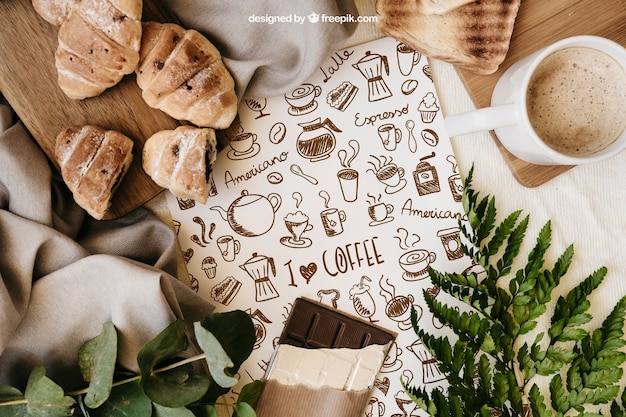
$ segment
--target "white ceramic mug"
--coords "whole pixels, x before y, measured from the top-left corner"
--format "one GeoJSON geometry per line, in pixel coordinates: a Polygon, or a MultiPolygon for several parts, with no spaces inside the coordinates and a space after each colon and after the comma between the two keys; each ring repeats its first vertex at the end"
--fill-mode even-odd
{"type": "Polygon", "coordinates": [[[537,134],[531,124],[527,110],[527,91],[532,75],[545,58],[559,50],[572,47],[579,47],[595,49],[613,58],[626,73],[626,49],[613,41],[597,36],[574,36],[556,42],[515,63],[505,71],[496,84],[492,95],[490,107],[450,116],[445,119],[447,133],[452,137],[480,131],[494,130],[497,137],[504,147],[515,156],[527,162],[542,165],[575,165],[596,162],[612,157],[626,148],[626,129],[611,144],[596,152],[584,155],[572,155],[560,152],[547,145],[537,134]]]}

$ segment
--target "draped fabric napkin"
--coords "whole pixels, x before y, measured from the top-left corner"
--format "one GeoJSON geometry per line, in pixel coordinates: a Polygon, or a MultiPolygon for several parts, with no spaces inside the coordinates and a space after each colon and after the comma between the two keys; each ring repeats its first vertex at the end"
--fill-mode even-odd
{"type": "Polygon", "coordinates": [[[51,167],[48,160],[20,122],[11,125],[11,113],[7,106],[0,106],[0,252],[0,384],[8,384],[23,389],[31,369],[40,363],[45,366],[49,377],[67,389],[83,385],[77,365],[77,352],[83,342],[98,335],[106,321],[112,321],[117,328],[120,342],[119,363],[127,369],[136,370],[136,354],[142,346],[175,319],[200,320],[212,311],[212,306],[173,276],[177,268],[176,236],[168,226],[146,209],[141,208],[120,219],[112,221],[95,221],[76,205],[60,177],[51,167]]]}
{"type": "MultiPolygon", "coordinates": [[[[16,121],[9,107],[0,103],[0,278],[0,382],[23,389],[32,367],[43,363],[50,378],[69,389],[83,384],[77,365],[77,351],[82,344],[100,333],[104,322],[112,320],[118,331],[120,344],[118,356],[121,366],[136,371],[136,354],[142,346],[175,319],[200,320],[212,310],[213,306],[175,278],[177,268],[176,235],[156,216],[143,207],[115,221],[95,221],[76,205],[62,180],[21,123],[16,121]]],[[[296,1],[290,2],[253,1],[207,2],[196,0],[168,0],[169,6],[179,17],[183,25],[203,32],[221,50],[225,62],[235,80],[239,96],[274,96],[290,90],[316,70],[321,60],[350,36],[357,25],[305,21],[301,23],[254,23],[254,16],[358,15],[353,0],[296,1]]]]}
{"type": "Polygon", "coordinates": [[[356,22],[337,23],[324,20],[323,16],[358,16],[358,10],[353,0],[327,0],[317,1],[303,0],[283,1],[261,0],[202,1],[198,0],[163,0],[179,18],[183,26],[200,31],[220,50],[223,60],[236,82],[236,90],[240,98],[272,97],[292,90],[317,70],[320,62],[331,52],[340,48],[358,26],[356,22]],[[295,21],[297,16],[303,19],[301,23],[295,21]]]}

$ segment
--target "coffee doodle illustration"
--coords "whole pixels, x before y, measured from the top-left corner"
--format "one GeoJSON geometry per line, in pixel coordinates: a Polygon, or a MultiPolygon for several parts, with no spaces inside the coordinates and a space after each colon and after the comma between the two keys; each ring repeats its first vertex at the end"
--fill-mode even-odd
{"type": "Polygon", "coordinates": [[[295,204],[297,210],[303,202],[303,197],[301,193],[297,191],[296,191],[292,193],[292,197],[295,201],[295,204]]]}
{"type": "Polygon", "coordinates": [[[349,298],[352,302],[355,312],[361,317],[368,320],[372,323],[378,321],[372,319],[376,311],[376,304],[370,292],[370,286],[364,281],[371,282],[371,279],[367,275],[363,275],[358,283],[352,286],[349,292],[349,298]]]}
{"type": "Polygon", "coordinates": [[[317,271],[318,267],[316,266],[318,265],[313,262],[311,262],[306,265],[302,265],[299,267],[299,271],[301,275],[305,280],[308,285],[310,283],[310,281],[317,271]]]}
{"type": "Polygon", "coordinates": [[[385,376],[384,377],[375,379],[374,383],[374,387],[379,390],[382,394],[386,396],[388,393],[391,383],[389,377],[385,376]]]}
{"type": "Polygon", "coordinates": [[[240,251],[241,247],[240,241],[235,239],[232,235],[225,235],[218,237],[217,241],[217,245],[219,249],[221,255],[225,262],[233,262],[240,251]]]}
{"type": "MultiPolygon", "coordinates": [[[[258,379],[265,373],[295,297],[304,296],[333,309],[353,315],[397,333],[374,384],[368,411],[379,417],[420,415],[407,397],[400,394],[400,378],[412,378],[417,385],[435,379],[436,369],[427,369],[430,358],[422,356],[410,323],[411,306],[415,307],[420,327],[442,327],[421,303],[422,292],[438,296],[425,271],[427,264],[443,270],[469,270],[481,275],[485,271],[459,256],[457,215],[461,215],[462,180],[444,122],[427,59],[400,47],[397,39],[387,38],[356,46],[331,54],[313,75],[282,95],[240,102],[237,120],[223,134],[233,143],[221,149],[208,181],[212,190],[208,205],[166,194],[192,288],[215,305],[216,313],[240,308],[252,317],[256,338],[253,352],[240,369],[241,376],[258,379]]],[[[229,394],[236,398],[243,385],[237,385],[229,394]]],[[[431,388],[443,382],[430,382],[431,388]]]]}
{"type": "Polygon", "coordinates": [[[335,208],[330,208],[329,204],[330,202],[330,195],[326,191],[322,190],[319,195],[324,201],[324,205],[325,209],[320,212],[320,215],[325,232],[328,237],[338,236],[344,232],[343,223],[348,219],[345,211],[335,208]]]}
{"type": "Polygon", "coordinates": [[[195,200],[191,199],[181,198],[176,198],[178,203],[178,206],[180,210],[186,210],[191,209],[196,206],[195,205],[195,200]]]}
{"type": "Polygon", "coordinates": [[[275,172],[271,172],[267,175],[267,179],[268,183],[275,185],[282,183],[284,179],[282,174],[279,172],[273,171],[275,172]]]}
{"type": "Polygon", "coordinates": [[[245,263],[239,266],[254,280],[255,288],[255,299],[257,302],[261,302],[280,297],[269,276],[276,277],[276,270],[273,258],[263,255],[258,254],[255,252],[245,263]]]}
{"type": "Polygon", "coordinates": [[[421,158],[413,174],[414,181],[419,195],[422,196],[440,192],[440,184],[437,169],[426,160],[436,156],[434,152],[432,154],[421,158]]]}
{"type": "Polygon", "coordinates": [[[415,123],[414,119],[409,119],[405,122],[405,126],[407,130],[408,134],[408,147],[410,152],[412,153],[416,153],[418,148],[417,140],[414,133],[415,123]]]}
{"type": "Polygon", "coordinates": [[[393,124],[391,123],[386,123],[379,126],[377,130],[380,139],[382,143],[384,148],[388,151],[394,151],[402,139],[402,131],[393,124]]]}
{"type": "Polygon", "coordinates": [[[305,174],[303,170],[300,166],[296,164],[292,164],[290,167],[290,171],[294,174],[302,178],[303,178],[309,182],[314,185],[316,185],[319,183],[317,179],[311,175],[305,174]]]}
{"type": "Polygon", "coordinates": [[[383,364],[381,368],[381,373],[389,373],[396,372],[402,368],[404,364],[400,357],[404,351],[398,346],[397,341],[393,341],[391,345],[385,358],[383,364]]]}
{"type": "Polygon", "coordinates": [[[353,67],[358,70],[367,81],[368,91],[368,101],[373,102],[385,99],[392,96],[393,94],[385,81],[384,76],[389,76],[389,66],[387,56],[380,55],[367,50],[366,54],[357,63],[353,64],[353,67]]]}
{"type": "Polygon", "coordinates": [[[217,284],[212,287],[210,294],[213,300],[226,306],[228,306],[238,294],[243,284],[232,276],[229,276],[217,284]]]}
{"type": "Polygon", "coordinates": [[[338,306],[338,301],[341,295],[338,289],[321,289],[317,292],[317,296],[320,303],[328,305],[336,309],[338,306]]]}
{"type": "Polygon", "coordinates": [[[272,321],[262,312],[258,309],[255,309],[253,313],[250,308],[246,310],[246,311],[251,319],[252,320],[255,332],[255,343],[252,349],[259,349],[266,337],[267,333],[266,324],[272,324],[272,321]]]}
{"type": "Polygon", "coordinates": [[[303,236],[304,233],[313,229],[313,225],[309,223],[309,217],[303,212],[298,210],[294,213],[289,213],[283,218],[285,226],[291,235],[280,238],[280,243],[291,248],[306,248],[312,246],[312,240],[303,236]]]}
{"type": "Polygon", "coordinates": [[[418,109],[420,113],[423,123],[432,123],[436,116],[439,110],[439,106],[437,105],[436,100],[434,93],[430,92],[424,96],[419,104],[418,109]]]}
{"type": "Polygon", "coordinates": [[[216,277],[217,269],[217,264],[215,258],[212,256],[206,256],[203,260],[201,265],[201,269],[203,270],[205,274],[208,279],[212,279],[216,277]]]}
{"type": "Polygon", "coordinates": [[[421,363],[422,371],[422,384],[430,384],[444,380],[445,376],[440,370],[437,364],[437,361],[423,344],[420,340],[416,340],[412,345],[406,347],[410,351],[418,358],[421,363]]]}
{"type": "MultiPolygon", "coordinates": [[[[212,239],[213,239],[212,235],[216,227],[215,223],[211,223],[208,231],[205,223],[203,219],[198,216],[194,216],[192,220],[195,223],[200,225],[201,229],[200,237],[194,238],[192,235],[192,240],[196,241],[197,240],[201,240],[205,244],[209,244],[212,239]]],[[[193,235],[196,236],[198,235],[193,235]]]]}
{"type": "Polygon", "coordinates": [[[194,235],[190,236],[190,240],[196,244],[202,247],[206,247],[208,245],[203,242],[202,242],[200,238],[197,234],[192,234],[194,235]]]}
{"type": "Polygon", "coordinates": [[[432,147],[436,147],[439,141],[439,137],[438,135],[434,130],[430,129],[424,129],[421,133],[422,140],[428,145],[432,147]]]}
{"type": "Polygon", "coordinates": [[[427,78],[429,78],[431,82],[433,81],[431,69],[430,65],[428,65],[428,64],[423,66],[422,70],[425,76],[426,74],[427,78]]]}
{"type": "Polygon", "coordinates": [[[418,80],[412,79],[408,79],[403,82],[401,86],[401,93],[407,96],[411,94],[415,91],[416,91],[419,85],[419,84],[418,80]]]}
{"type": "Polygon", "coordinates": [[[405,187],[407,183],[406,179],[403,178],[405,173],[404,168],[399,166],[395,163],[393,163],[393,158],[382,155],[378,157],[371,155],[370,156],[373,160],[367,162],[373,167],[367,170],[369,172],[373,172],[375,176],[381,183],[385,185],[385,192],[388,194],[393,194],[399,192],[405,187]]]}
{"type": "Polygon", "coordinates": [[[348,143],[352,150],[352,154],[349,158],[347,152],[344,148],[338,151],[338,156],[342,169],[337,172],[337,176],[344,200],[347,202],[353,202],[357,200],[358,196],[358,186],[359,174],[357,170],[351,168],[351,164],[358,155],[360,148],[358,141],[354,140],[350,140],[348,143]]]}
{"type": "Polygon", "coordinates": [[[258,135],[255,133],[247,132],[243,132],[237,134],[229,140],[230,151],[227,154],[229,159],[234,160],[240,160],[252,158],[260,152],[261,148],[260,144],[258,142],[258,135]]]}
{"type": "Polygon", "coordinates": [[[399,70],[402,75],[407,76],[412,72],[414,67],[418,64],[421,58],[421,53],[415,50],[408,45],[403,43],[399,43],[396,48],[396,52],[398,65],[399,70]]]}
{"type": "Polygon", "coordinates": [[[272,228],[275,218],[275,214],[281,204],[282,200],[281,195],[274,193],[270,193],[267,197],[257,194],[249,194],[247,190],[243,190],[240,196],[233,201],[227,209],[217,206],[210,207],[210,209],[219,213],[223,220],[227,221],[231,227],[233,231],[243,236],[251,237],[263,235],[272,228]]]}
{"type": "Polygon", "coordinates": [[[337,87],[329,92],[326,97],[326,102],[330,107],[343,112],[348,108],[356,96],[359,89],[355,86],[349,81],[344,81],[337,87]]]}
{"type": "Polygon", "coordinates": [[[461,202],[464,189],[463,181],[459,172],[458,171],[458,167],[454,155],[450,155],[445,159],[452,164],[452,170],[453,174],[448,177],[448,182],[452,195],[454,202],[461,202]]]}
{"type": "Polygon", "coordinates": [[[245,104],[250,110],[259,112],[259,115],[254,118],[257,119],[267,116],[271,115],[268,113],[263,113],[263,111],[267,106],[267,98],[259,99],[254,99],[250,98],[244,100],[245,104]]]}
{"type": "Polygon", "coordinates": [[[185,264],[189,264],[194,254],[194,250],[191,248],[189,248],[184,251],[183,252],[183,259],[185,263],[185,264]]]}
{"type": "Polygon", "coordinates": [[[412,248],[422,240],[419,234],[410,232],[405,228],[401,227],[396,229],[396,231],[399,235],[393,237],[398,240],[398,245],[401,250],[408,250],[412,248]]]}
{"type": "Polygon", "coordinates": [[[426,249],[415,249],[410,251],[409,251],[402,254],[399,259],[399,264],[403,270],[402,278],[406,281],[419,281],[428,278],[428,270],[431,265],[436,259],[436,255],[434,252],[430,252],[426,249]]]}
{"type": "Polygon", "coordinates": [[[298,87],[291,92],[284,95],[285,100],[290,106],[288,110],[288,113],[293,116],[298,116],[310,113],[317,109],[318,105],[317,98],[321,93],[321,87],[307,83],[298,87]]]}
{"type": "Polygon", "coordinates": [[[382,417],[385,412],[385,404],[376,397],[370,397],[365,412],[367,417],[382,417]]]}
{"type": "Polygon", "coordinates": [[[448,228],[449,229],[440,230],[437,234],[445,250],[448,259],[452,261],[453,260],[462,259],[464,255],[461,248],[460,234],[460,230],[458,227],[448,228]]]}
{"type": "MultiPolygon", "coordinates": [[[[399,390],[394,396],[395,403],[400,410],[400,414],[392,414],[391,417],[420,417],[421,410],[417,404],[409,397],[405,390],[399,390]]],[[[402,376],[402,380],[409,386],[413,384],[414,377],[413,373],[409,369],[405,369],[402,376]]]]}
{"type": "Polygon", "coordinates": [[[378,199],[372,195],[368,193],[368,214],[371,220],[369,223],[369,226],[379,226],[394,220],[391,214],[394,210],[394,206],[390,204],[385,203],[381,201],[381,197],[379,194],[378,199]]]}
{"type": "Polygon", "coordinates": [[[342,132],[331,120],[327,118],[323,120],[319,117],[308,122],[297,124],[302,128],[302,132],[298,136],[296,140],[296,148],[299,155],[313,162],[321,161],[329,157],[336,145],[336,138],[334,134],[342,132]]]}
{"type": "Polygon", "coordinates": [[[287,129],[283,122],[277,122],[269,129],[268,136],[269,140],[272,144],[277,145],[281,143],[284,139],[286,137],[287,129]]]}
{"type": "Polygon", "coordinates": [[[199,280],[191,274],[189,274],[190,284],[191,289],[195,292],[197,293],[198,292],[200,287],[199,282],[199,280]]]}
{"type": "Polygon", "coordinates": [[[380,294],[384,297],[386,302],[385,309],[385,313],[387,317],[396,322],[399,329],[404,331],[412,328],[411,321],[411,306],[415,309],[417,316],[417,322],[421,318],[423,311],[420,305],[414,304],[414,298],[412,294],[405,295],[401,295],[396,294],[396,289],[389,279],[382,276],[379,281],[381,291],[380,294]]]}

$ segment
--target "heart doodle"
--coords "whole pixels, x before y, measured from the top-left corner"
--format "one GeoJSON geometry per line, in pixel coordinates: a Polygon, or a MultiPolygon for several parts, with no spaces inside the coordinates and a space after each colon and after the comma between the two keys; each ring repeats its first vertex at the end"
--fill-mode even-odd
{"type": "Polygon", "coordinates": [[[303,265],[299,268],[301,276],[306,280],[307,284],[308,284],[310,280],[316,272],[317,270],[317,265],[312,262],[307,265],[303,265]]]}
{"type": "Polygon", "coordinates": [[[187,250],[183,252],[183,257],[186,264],[188,264],[194,254],[194,252],[192,248],[188,248],[187,250]]]}
{"type": "Polygon", "coordinates": [[[384,377],[381,379],[376,379],[374,383],[375,386],[385,395],[387,395],[390,385],[390,380],[388,377],[384,377]]]}

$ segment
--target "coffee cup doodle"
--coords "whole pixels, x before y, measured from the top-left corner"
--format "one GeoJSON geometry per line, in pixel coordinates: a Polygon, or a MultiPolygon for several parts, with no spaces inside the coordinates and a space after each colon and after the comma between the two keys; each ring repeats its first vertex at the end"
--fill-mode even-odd
{"type": "Polygon", "coordinates": [[[229,151],[228,156],[231,159],[244,159],[251,158],[260,152],[260,145],[257,141],[257,133],[243,132],[236,135],[230,140],[229,145],[232,149],[229,151]]]}
{"type": "Polygon", "coordinates": [[[391,204],[388,204],[381,202],[368,206],[368,213],[371,219],[370,226],[375,226],[387,223],[395,219],[389,215],[393,212],[394,208],[391,204]]]}
{"type": "Polygon", "coordinates": [[[382,156],[379,158],[372,156],[375,161],[369,161],[369,163],[373,168],[367,170],[373,172],[377,179],[386,186],[385,191],[388,194],[393,194],[399,192],[406,186],[407,182],[403,177],[404,177],[405,172],[403,167],[398,167],[398,165],[392,162],[393,158],[387,158],[386,156],[382,156]]]}
{"type": "Polygon", "coordinates": [[[309,223],[309,217],[301,211],[298,211],[294,213],[288,213],[283,219],[286,227],[290,234],[290,236],[285,236],[280,240],[283,245],[296,248],[299,247],[309,247],[312,243],[311,239],[302,236],[304,233],[313,229],[313,225],[309,223]]]}
{"type": "Polygon", "coordinates": [[[286,101],[291,106],[288,110],[288,114],[295,116],[307,114],[313,112],[318,106],[316,99],[321,93],[321,87],[306,83],[300,86],[284,96],[286,101]]]}
{"type": "Polygon", "coordinates": [[[391,123],[387,123],[382,125],[377,128],[378,134],[384,147],[388,151],[394,151],[400,142],[402,138],[402,134],[401,130],[391,123]]]}

